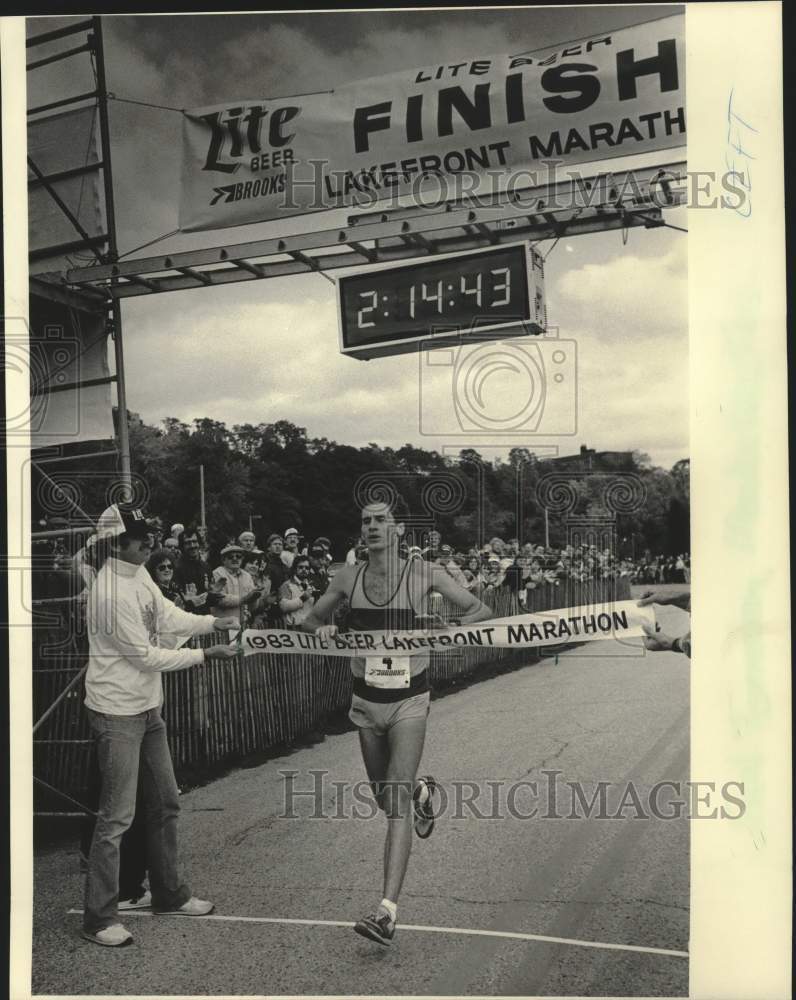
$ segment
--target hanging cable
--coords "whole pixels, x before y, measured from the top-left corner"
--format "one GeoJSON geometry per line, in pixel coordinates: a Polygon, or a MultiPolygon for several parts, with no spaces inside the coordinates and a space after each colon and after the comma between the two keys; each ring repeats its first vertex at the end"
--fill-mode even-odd
{"type": "MultiPolygon", "coordinates": [[[[689,230],[685,228],[669,223],[664,220],[657,221],[657,225],[671,229],[688,234],[689,230]]],[[[645,220],[652,221],[656,221],[658,220],[653,220],[642,212],[635,212],[639,217],[645,220]]]]}
{"type": "MultiPolygon", "coordinates": [[[[88,165],[91,152],[91,148],[95,135],[95,131],[97,122],[98,104],[95,103],[92,115],[91,124],[89,128],[88,139],[86,147],[83,166],[88,165]]],[[[80,190],[76,215],[80,218],[85,187],[87,179],[85,173],[81,179],[80,190]]]]}
{"type": "Polygon", "coordinates": [[[149,102],[120,97],[109,91],[107,95],[108,100],[113,100],[119,102],[168,111],[175,112],[180,114],[184,114],[184,109],[177,108],[149,102]]]}
{"type": "Polygon", "coordinates": [[[548,258],[555,248],[561,238],[559,235],[555,239],[552,245],[544,256],[542,257],[543,263],[547,261],[548,258]]]}
{"type": "Polygon", "coordinates": [[[118,255],[118,259],[120,259],[147,247],[151,246],[180,232],[180,229],[175,229],[156,237],[156,238],[118,255]]]}
{"type": "MultiPolygon", "coordinates": [[[[111,100],[151,108],[185,114],[185,109],[135,99],[131,99],[118,96],[114,93],[108,91],[107,98],[111,100]]],[[[284,100],[301,97],[324,95],[332,94],[335,90],[326,90],[328,91],[308,92],[300,94],[282,96],[277,98],[271,97],[262,99],[268,101],[284,100]]]]}

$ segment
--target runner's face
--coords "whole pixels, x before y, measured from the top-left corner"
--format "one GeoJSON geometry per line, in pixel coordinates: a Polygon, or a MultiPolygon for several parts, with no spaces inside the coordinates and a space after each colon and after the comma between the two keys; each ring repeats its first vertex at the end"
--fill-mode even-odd
{"type": "Polygon", "coordinates": [[[361,522],[362,539],[370,551],[377,551],[386,549],[398,544],[399,537],[402,533],[389,508],[382,504],[373,504],[362,509],[361,522]]]}

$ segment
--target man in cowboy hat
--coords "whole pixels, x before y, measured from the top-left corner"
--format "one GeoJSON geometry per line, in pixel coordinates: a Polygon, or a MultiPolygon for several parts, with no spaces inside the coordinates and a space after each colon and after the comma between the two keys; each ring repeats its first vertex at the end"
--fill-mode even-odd
{"type": "Polygon", "coordinates": [[[204,649],[164,649],[160,636],[177,633],[189,637],[237,627],[236,619],[187,614],[165,598],[144,567],[155,539],[141,511],[113,505],[100,516],[92,547],[98,573],[88,596],[86,616],[89,644],[85,702],[96,745],[102,784],[97,821],[88,858],[82,935],[96,944],[113,947],[129,944],[133,937],[118,921],[120,841],[134,818],[139,773],[146,812],[149,851],[147,859],[154,912],[203,917],[212,911],[213,903],[195,898],[179,875],[177,842],[178,792],[161,712],[163,698],[161,673],[201,664],[210,657],[229,659],[236,655],[237,645],[217,645],[204,649]]]}

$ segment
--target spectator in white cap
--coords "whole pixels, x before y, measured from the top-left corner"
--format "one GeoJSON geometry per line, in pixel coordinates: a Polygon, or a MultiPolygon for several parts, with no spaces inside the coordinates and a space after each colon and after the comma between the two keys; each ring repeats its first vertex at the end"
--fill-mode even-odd
{"type": "Polygon", "coordinates": [[[171,526],[170,533],[173,538],[177,540],[179,545],[180,537],[185,529],[184,525],[181,523],[176,523],[171,526]]]}
{"type": "Polygon", "coordinates": [[[162,648],[161,635],[166,633],[188,637],[237,627],[236,619],[191,615],[166,600],[144,567],[153,547],[153,536],[141,510],[111,506],[100,516],[92,550],[98,571],[87,601],[88,658],[85,702],[96,745],[102,785],[97,820],[89,854],[84,906],[83,937],[109,948],[128,944],[133,937],[118,921],[120,841],[134,818],[139,773],[146,810],[149,873],[153,911],[201,917],[213,911],[213,903],[194,897],[178,872],[177,818],[179,811],[178,792],[161,712],[162,696],[161,672],[203,664],[210,657],[230,659],[236,655],[237,645],[218,645],[203,649],[162,648]]]}
{"type": "Polygon", "coordinates": [[[299,553],[299,547],[300,537],[297,528],[288,528],[285,532],[283,537],[284,541],[284,546],[281,554],[281,558],[286,567],[290,570],[295,558],[299,553]]]}
{"type": "Polygon", "coordinates": [[[238,542],[243,549],[247,551],[253,551],[256,546],[256,539],[255,534],[251,531],[246,530],[240,533],[238,537],[238,542]]]}
{"type": "Polygon", "coordinates": [[[175,561],[175,566],[178,564],[181,554],[178,540],[172,536],[167,536],[163,542],[163,548],[166,549],[175,561]]]}

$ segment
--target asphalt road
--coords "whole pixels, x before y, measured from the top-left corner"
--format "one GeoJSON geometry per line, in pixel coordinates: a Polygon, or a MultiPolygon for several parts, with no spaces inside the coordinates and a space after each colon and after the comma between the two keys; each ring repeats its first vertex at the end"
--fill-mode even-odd
{"type": "MultiPolygon", "coordinates": [[[[128,949],[102,949],[79,938],[82,883],[76,845],[42,848],[35,858],[33,992],[41,994],[279,994],[687,996],[689,905],[688,821],[651,816],[649,792],[658,781],[686,782],[689,757],[689,660],[672,653],[645,654],[627,644],[600,641],[434,700],[421,773],[432,772],[444,786],[449,806],[429,841],[416,840],[399,908],[399,930],[389,950],[355,936],[349,926],[380,900],[383,820],[351,818],[352,790],[329,782],[358,782],[364,777],[355,732],[327,736],[324,742],[229,776],[183,795],[181,823],[184,867],[195,893],[216,901],[216,916],[206,919],[130,915],[125,919],[136,940],[128,949]],[[311,769],[328,771],[321,798],[296,800],[297,819],[283,818],[286,783],[280,771],[297,771],[294,788],[312,787],[311,769]],[[586,808],[599,782],[607,783],[602,817],[586,808]],[[582,807],[569,783],[578,783],[587,805],[582,807]]],[[[686,614],[667,607],[658,617],[674,635],[687,629],[686,614]]],[[[669,789],[659,799],[663,810],[676,792],[669,789]]]]}

